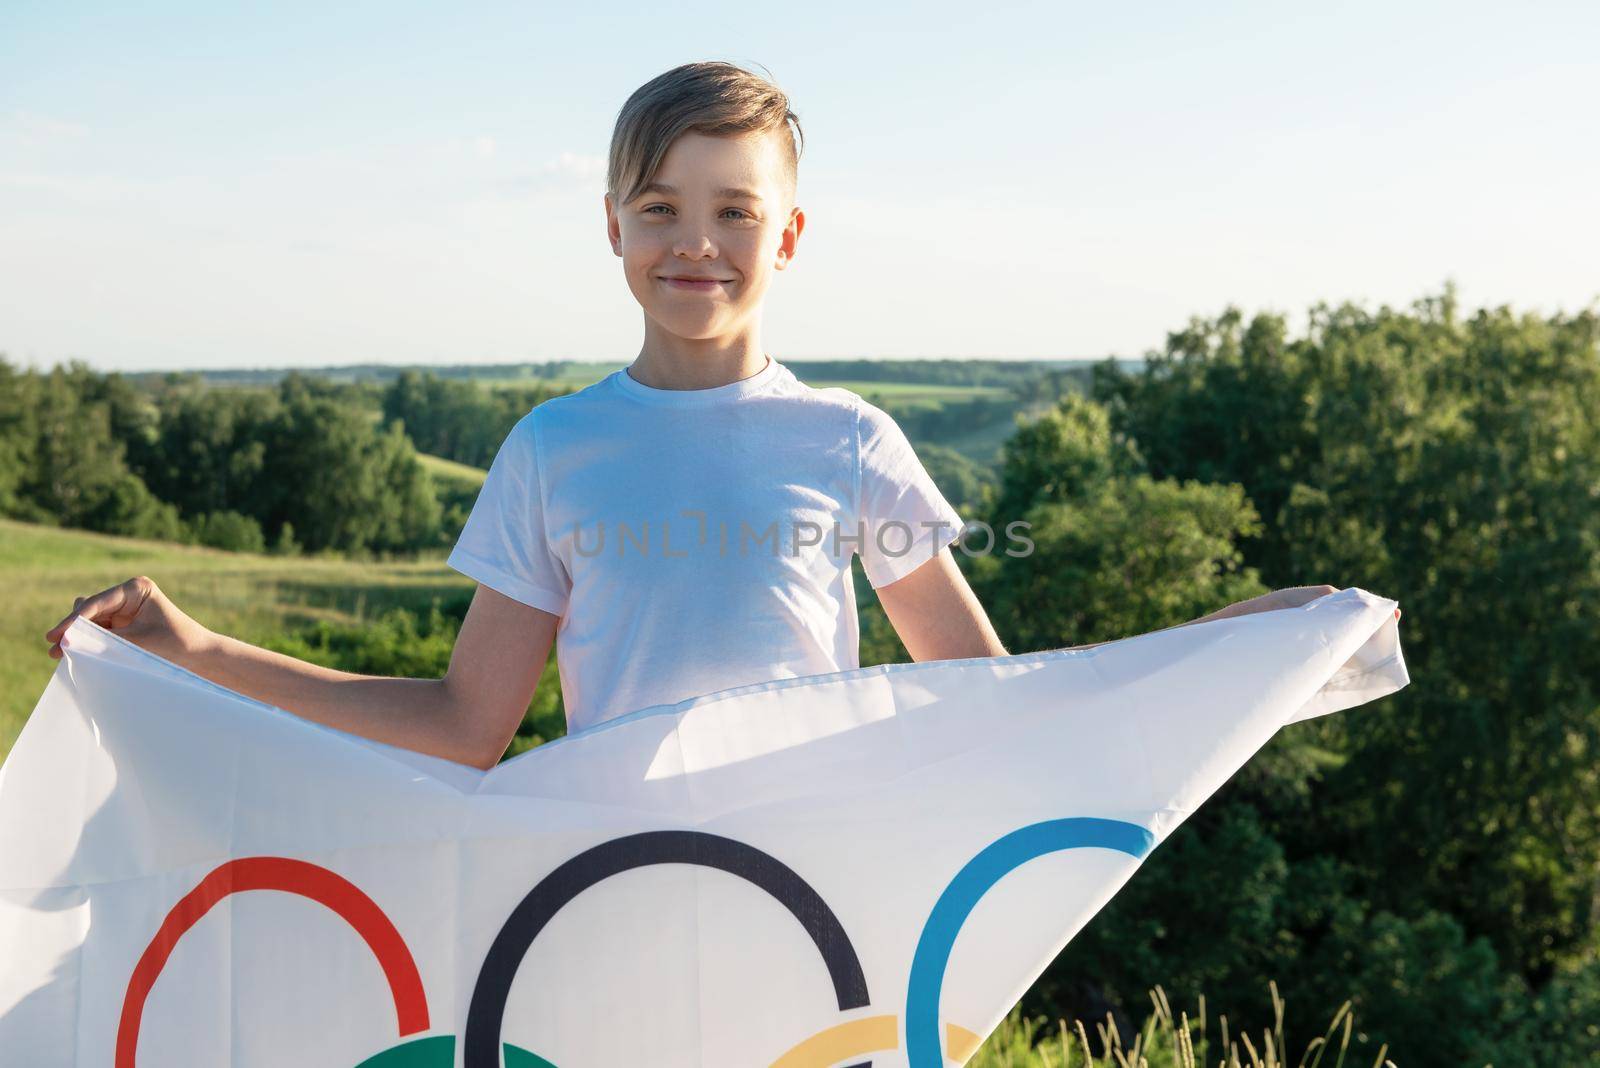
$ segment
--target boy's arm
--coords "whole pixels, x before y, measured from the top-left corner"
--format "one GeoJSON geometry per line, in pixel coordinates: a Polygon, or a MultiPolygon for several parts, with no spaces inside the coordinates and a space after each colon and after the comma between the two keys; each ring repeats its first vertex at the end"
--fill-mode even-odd
{"type": "MultiPolygon", "coordinates": [[[[1192,620],[1150,633],[1156,633],[1194,624],[1257,613],[1298,607],[1339,590],[1334,586],[1323,584],[1284,588],[1228,605],[1223,608],[1192,620]]],[[[1099,642],[1088,645],[1069,647],[1065,649],[1085,649],[1109,643],[1099,642]]],[[[1401,611],[1397,608],[1395,614],[1397,620],[1401,617],[1401,611]]]]}
{"type": "Polygon", "coordinates": [[[934,556],[904,576],[875,590],[879,601],[905,647],[915,661],[958,659],[1008,655],[982,606],[955,561],[947,545],[934,556]]]}
{"type": "MultiPolygon", "coordinates": [[[[939,554],[900,579],[877,589],[878,598],[908,651],[916,661],[1010,655],[1002,645],[979,601],[946,546],[939,554]]],[[[1296,607],[1337,590],[1329,584],[1286,588],[1229,605],[1180,626],[1260,612],[1296,607]]],[[[1108,643],[1100,642],[1062,649],[1086,649],[1108,643]]]]}
{"type": "Polygon", "coordinates": [[[480,585],[455,642],[448,672],[442,680],[367,676],[326,668],[209,631],[179,610],[149,579],[140,577],[86,599],[45,637],[56,643],[73,617],[81,615],[209,680],[312,721],[375,740],[485,769],[492,767],[503,754],[523,716],[553,644],[558,618],[480,585]]]}
{"type": "Polygon", "coordinates": [[[362,675],[321,667],[222,635],[214,635],[182,665],[206,678],[319,723],[379,741],[485,769],[492,768],[503,755],[525,713],[553,643],[558,618],[480,585],[456,638],[446,676],[440,679],[394,678],[362,675]]]}

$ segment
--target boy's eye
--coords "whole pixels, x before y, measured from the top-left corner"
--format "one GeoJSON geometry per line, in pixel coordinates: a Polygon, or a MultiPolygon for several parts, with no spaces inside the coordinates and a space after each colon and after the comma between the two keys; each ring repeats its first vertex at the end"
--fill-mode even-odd
{"type": "MultiPolygon", "coordinates": [[[[658,208],[669,213],[672,209],[668,206],[663,204],[653,204],[645,207],[642,213],[648,214],[655,213],[658,208]]],[[[736,213],[736,217],[741,219],[754,218],[742,209],[734,208],[729,208],[722,214],[727,215],[729,212],[736,213]]]]}

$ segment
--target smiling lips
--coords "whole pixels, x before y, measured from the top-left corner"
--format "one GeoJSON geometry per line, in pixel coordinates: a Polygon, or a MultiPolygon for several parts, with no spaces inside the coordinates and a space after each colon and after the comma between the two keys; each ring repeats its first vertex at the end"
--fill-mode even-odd
{"type": "Polygon", "coordinates": [[[686,289],[694,291],[706,291],[732,281],[718,278],[691,276],[664,276],[663,281],[676,288],[686,289]]]}

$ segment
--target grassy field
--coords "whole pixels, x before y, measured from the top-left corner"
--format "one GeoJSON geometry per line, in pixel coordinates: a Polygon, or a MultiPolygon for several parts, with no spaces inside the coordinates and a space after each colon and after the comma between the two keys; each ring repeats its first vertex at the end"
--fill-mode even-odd
{"type": "Polygon", "coordinates": [[[1005,397],[1009,392],[1006,388],[993,386],[961,386],[908,382],[892,382],[818,379],[807,383],[815,388],[842,387],[866,398],[876,395],[898,401],[929,400],[943,401],[964,400],[982,396],[1005,397]]]}
{"type": "MultiPolygon", "coordinates": [[[[808,378],[801,379],[816,388],[843,387],[865,397],[874,394],[898,401],[921,400],[951,401],[983,396],[1004,396],[1009,392],[1005,387],[948,385],[910,381],[880,381],[808,378]]],[[[589,365],[558,377],[506,376],[484,376],[471,379],[475,384],[488,388],[542,384],[577,390],[626,365],[618,364],[589,365]]]]}
{"type": "Polygon", "coordinates": [[[42,634],[72,609],[73,600],[139,574],[151,576],[176,603],[203,624],[248,641],[258,641],[318,619],[354,623],[396,605],[424,609],[434,598],[449,599],[471,594],[473,582],[444,566],[443,559],[392,563],[363,563],[333,558],[259,556],[102,535],[0,520],[0,578],[11,592],[11,607],[0,619],[0,757],[7,753],[58,662],[48,658],[42,634]]]}
{"type": "Polygon", "coordinates": [[[418,459],[438,485],[454,487],[481,488],[486,476],[486,470],[433,455],[418,453],[418,459]]]}

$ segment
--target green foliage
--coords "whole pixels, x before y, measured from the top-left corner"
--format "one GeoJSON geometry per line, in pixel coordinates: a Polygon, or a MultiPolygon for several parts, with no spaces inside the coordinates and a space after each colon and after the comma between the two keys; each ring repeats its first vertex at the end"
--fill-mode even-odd
{"type": "Polygon", "coordinates": [[[1136,448],[1125,436],[1113,436],[1108,415],[1102,406],[1069,394],[1051,411],[1021,426],[1009,440],[1002,455],[1000,484],[989,522],[1002,524],[1023,517],[1035,505],[1046,502],[1065,503],[1080,499],[1115,478],[1125,478],[1143,472],[1143,464],[1136,448]]]}
{"type": "Polygon", "coordinates": [[[543,384],[486,389],[472,382],[443,378],[430,373],[402,372],[382,394],[383,420],[401,425],[420,451],[477,467],[488,467],[504,439],[518,420],[539,403],[569,390],[543,384]]]}
{"type": "Polygon", "coordinates": [[[438,602],[433,603],[425,615],[403,608],[392,609],[358,626],[319,621],[291,636],[268,641],[267,647],[318,665],[356,673],[395,677],[440,678],[446,673],[459,624],[458,617],[445,613],[438,602]]]}
{"type": "Polygon", "coordinates": [[[1404,311],[1317,307],[1305,337],[1290,337],[1283,318],[1230,311],[1177,332],[1139,373],[1098,365],[1087,404],[1064,398],[1056,414],[1024,429],[1008,445],[993,517],[1033,519],[1034,557],[974,561],[974,584],[1016,650],[1114,638],[1176,623],[1245,594],[1258,575],[1266,588],[1325,582],[1371,588],[1401,601],[1411,687],[1375,708],[1300,724],[1282,733],[1171,839],[1041,980],[1030,997],[1059,1008],[1103,993],[1118,1006],[1154,979],[1201,984],[1235,999],[1267,973],[1282,976],[1317,1002],[1354,988],[1366,1022],[1409,1065],[1574,1063],[1600,1055],[1592,964],[1600,947],[1600,805],[1594,755],[1600,742],[1600,648],[1593,638],[1600,601],[1600,324],[1592,313],[1538,317],[1496,308],[1462,319],[1449,292],[1404,311]],[[1227,952],[1207,953],[1206,938],[1217,928],[1230,932],[1227,952]],[[1449,1036],[1422,1041],[1429,1021],[1451,1020],[1449,1036]]]}
{"type": "Polygon", "coordinates": [[[994,550],[969,560],[970,578],[1009,651],[1018,652],[1110,640],[1171,626],[1264,591],[1253,569],[1241,568],[1236,541],[1259,532],[1258,517],[1239,487],[1158,481],[1141,472],[1139,452],[1126,439],[1112,434],[1106,412],[1095,403],[1070,395],[1055,411],[1022,427],[1008,442],[1003,455],[999,488],[984,521],[996,532],[994,550]],[[1021,523],[1032,548],[1005,538],[1012,523],[1021,523]]]}
{"type": "Polygon", "coordinates": [[[1562,966],[1550,982],[1520,1013],[1520,1030],[1514,1044],[1527,1058],[1522,1062],[1533,1068],[1554,1068],[1583,1062],[1579,1058],[1587,1054],[1590,1064],[1600,1059],[1600,998],[1600,958],[1592,958],[1579,964],[1562,966]]]}
{"type": "Polygon", "coordinates": [[[159,418],[155,429],[131,447],[135,466],[155,495],[176,505],[187,516],[228,510],[251,515],[253,493],[267,474],[268,457],[264,429],[280,407],[275,394],[259,391],[215,391],[191,387],[168,390],[158,401],[159,418]]]}
{"type": "MultiPolygon", "coordinates": [[[[1053,1034],[1047,1032],[1048,1017],[1025,1018],[1020,1006],[1007,1015],[968,1063],[969,1068],[1207,1068],[1213,1064],[1223,1068],[1321,1068],[1325,1057],[1328,1068],[1352,1065],[1393,1068],[1387,1045],[1373,1040],[1363,1031],[1356,1031],[1352,1002],[1346,999],[1320,1031],[1304,1042],[1290,1040],[1285,1027],[1285,1001],[1278,993],[1276,982],[1268,980],[1273,1025],[1251,1032],[1220,1012],[1214,1022],[1209,1016],[1206,996],[1200,995],[1193,1016],[1188,1009],[1174,1009],[1161,983],[1147,991],[1152,1008],[1136,1031],[1129,1026],[1126,1033],[1111,1014],[1086,1022],[1076,1017],[1069,1027],[1065,1017],[1057,1017],[1053,1034]]],[[[1461,1062],[1474,1065],[1484,1063],[1480,1057],[1461,1062]]]]}
{"type": "MultiPolygon", "coordinates": [[[[393,608],[359,625],[320,620],[294,634],[262,642],[263,646],[319,665],[365,675],[410,678],[442,678],[447,671],[459,628],[470,600],[463,598],[444,603],[434,600],[425,615],[405,608],[393,608]]],[[[554,656],[547,661],[528,709],[507,752],[506,759],[565,734],[565,713],[554,656]]]]}
{"type": "Polygon", "coordinates": [[[128,425],[139,404],[117,376],[101,377],[80,363],[56,368],[47,374],[17,371],[0,359],[0,510],[13,518],[156,538],[180,538],[184,531],[177,509],[158,500],[129,468],[118,429],[128,425]]]}
{"type": "Polygon", "coordinates": [[[1376,715],[1351,715],[1324,729],[1348,752],[1362,755],[1330,773],[1319,808],[1284,829],[1308,852],[1333,851],[1355,858],[1363,875],[1358,891],[1400,914],[1433,906],[1488,936],[1501,960],[1536,985],[1562,961],[1594,950],[1600,931],[1593,886],[1600,859],[1595,753],[1600,745],[1600,645],[1592,639],[1600,608],[1600,367],[1600,319],[1591,313],[1543,318],[1496,308],[1462,319],[1449,292],[1407,311],[1317,308],[1307,337],[1288,340],[1281,320],[1262,316],[1245,326],[1236,311],[1171,336],[1167,351],[1138,376],[1102,373],[1095,393],[1112,406],[1116,425],[1138,441],[1156,475],[1238,482],[1269,520],[1244,551],[1272,585],[1323,581],[1380,589],[1405,605],[1407,657],[1414,683],[1376,715]],[[1408,833],[1394,833],[1402,812],[1408,833]]]}
{"type": "MultiPolygon", "coordinates": [[[[1508,1035],[1528,1009],[1522,981],[1504,973],[1485,937],[1468,939],[1458,921],[1443,912],[1427,909],[1412,917],[1401,917],[1353,897],[1342,900],[1324,940],[1307,962],[1310,967],[1356,991],[1352,1001],[1370,1032],[1384,1036],[1405,1064],[1526,1064],[1516,1049],[1519,1043],[1508,1035]]],[[[1561,1056],[1572,1057],[1579,1049],[1568,1047],[1561,1056]]],[[[1325,977],[1319,988],[1334,985],[1325,977]]],[[[1575,1063],[1571,1060],[1553,1060],[1548,1063],[1575,1063]]]]}
{"type": "Polygon", "coordinates": [[[274,555],[287,556],[299,555],[302,549],[295,537],[295,531],[292,523],[285,521],[279,528],[270,550],[274,555]]]}
{"type": "Polygon", "coordinates": [[[1353,988],[1365,1022],[1408,1065],[1575,1063],[1600,1051],[1586,1020],[1600,1020],[1592,966],[1600,945],[1595,873],[1600,870],[1600,643],[1600,422],[1600,323],[1593,314],[1541,317],[1490,309],[1462,319],[1449,292],[1406,311],[1317,307],[1305,337],[1291,337],[1282,317],[1228,312],[1175,333],[1139,372],[1097,365],[1086,398],[1064,390],[1053,412],[1022,427],[1007,444],[986,519],[997,531],[1019,517],[1031,523],[1032,554],[978,558],[964,565],[1009,649],[1020,651],[1107,640],[1174,625],[1270,587],[1321,583],[1369,588],[1401,600],[1411,687],[1373,709],[1307,722],[1282,732],[1170,840],[1043,976],[1026,1001],[1057,1014],[1103,998],[1118,1008],[1157,979],[1212,990],[1243,1006],[1264,975],[1281,975],[1316,1004],[1353,988]],[[1422,1041],[1430,1021],[1448,1020],[1450,1035],[1422,1041]]]}
{"type": "Polygon", "coordinates": [[[274,475],[251,496],[265,529],[276,530],[283,522],[293,522],[297,539],[308,549],[334,548],[398,552],[442,542],[439,506],[429,478],[399,427],[375,428],[359,410],[317,393],[293,375],[280,386],[280,404],[260,430],[274,475]]]}
{"type": "Polygon", "coordinates": [[[1023,514],[1033,552],[1009,558],[1003,541],[997,541],[998,552],[974,558],[972,580],[1008,650],[1020,652],[1115,639],[1171,626],[1264,591],[1253,569],[1242,569],[1234,540],[1256,528],[1255,512],[1238,487],[1159,482],[1142,475],[1099,484],[1068,503],[1040,503],[1023,514]]]}
{"type": "Polygon", "coordinates": [[[258,523],[252,518],[233,511],[222,511],[203,514],[191,523],[191,527],[196,541],[200,544],[229,551],[259,553],[265,551],[265,538],[258,523]]]}
{"type": "MultiPolygon", "coordinates": [[[[360,389],[289,375],[273,390],[211,390],[182,375],[162,379],[153,390],[136,387],[119,375],[100,375],[79,364],[44,372],[18,372],[0,359],[0,515],[151,539],[186,540],[251,552],[270,542],[280,552],[404,553],[450,544],[460,525],[450,526],[431,481],[399,426],[378,427],[358,403],[360,389]]],[[[464,509],[455,501],[448,521],[460,524],[464,509]]]]}
{"type": "Polygon", "coordinates": [[[987,428],[1009,426],[1019,409],[1019,400],[1011,395],[969,397],[960,399],[930,398],[898,400],[895,396],[879,394],[864,389],[858,391],[865,400],[880,407],[894,418],[911,441],[920,447],[925,444],[956,440],[987,428]]]}
{"type": "Polygon", "coordinates": [[[937,444],[923,444],[916,447],[917,454],[931,478],[950,504],[964,517],[978,510],[994,481],[990,471],[953,449],[937,444]]]}
{"type": "Polygon", "coordinates": [[[1040,378],[1053,364],[1037,361],[1006,361],[987,359],[848,359],[844,360],[784,360],[802,381],[847,381],[882,384],[892,386],[909,382],[932,385],[1015,389],[1040,378]]]}

